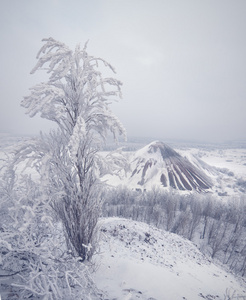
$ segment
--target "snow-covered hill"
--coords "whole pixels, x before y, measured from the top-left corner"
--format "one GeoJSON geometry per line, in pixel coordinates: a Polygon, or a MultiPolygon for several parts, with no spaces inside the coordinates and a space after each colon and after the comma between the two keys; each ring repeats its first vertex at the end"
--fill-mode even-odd
{"type": "Polygon", "coordinates": [[[114,218],[108,218],[101,221],[101,234],[100,251],[94,258],[97,268],[94,278],[98,287],[106,293],[109,299],[128,300],[132,299],[157,300],[172,300],[225,299],[231,299],[228,295],[241,296],[233,299],[242,299],[246,298],[246,284],[214,264],[202,254],[191,242],[184,239],[177,235],[160,230],[143,223],[124,219],[114,218]]]}
{"type": "Polygon", "coordinates": [[[209,146],[202,148],[195,148],[183,147],[174,149],[161,142],[157,141],[151,143],[137,151],[131,152],[123,152],[129,164],[129,171],[122,170],[121,174],[111,175],[106,175],[103,179],[110,185],[114,186],[123,185],[134,190],[150,190],[154,187],[158,187],[167,191],[174,189],[179,192],[184,193],[196,191],[197,192],[209,192],[221,196],[241,195],[246,193],[246,148],[219,148],[209,146]]]}
{"type": "MultiPolygon", "coordinates": [[[[131,170],[124,178],[124,183],[128,186],[130,186],[134,189],[142,189],[140,190],[150,189],[154,186],[158,186],[167,189],[171,188],[183,191],[190,191],[194,190],[200,192],[208,191],[212,186],[212,180],[205,172],[206,169],[202,163],[197,161],[196,165],[191,161],[184,157],[167,145],[159,141],[155,141],[137,151],[129,158],[129,162],[131,170]]],[[[115,179],[115,178],[108,176],[107,178],[109,184],[113,184],[115,179]]]]}

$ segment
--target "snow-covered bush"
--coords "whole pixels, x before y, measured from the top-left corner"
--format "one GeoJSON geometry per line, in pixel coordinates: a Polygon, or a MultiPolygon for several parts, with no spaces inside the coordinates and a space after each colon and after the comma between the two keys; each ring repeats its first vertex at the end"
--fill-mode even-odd
{"type": "Polygon", "coordinates": [[[100,299],[100,294],[90,278],[87,268],[84,264],[78,263],[78,259],[71,255],[65,246],[65,240],[61,228],[58,222],[54,222],[53,212],[42,193],[42,189],[27,175],[18,176],[10,163],[1,178],[0,185],[0,263],[1,275],[4,279],[1,289],[1,293],[4,299],[10,299],[15,294],[22,299],[28,299],[32,298],[39,299],[81,299],[81,295],[86,299],[100,299]]]}

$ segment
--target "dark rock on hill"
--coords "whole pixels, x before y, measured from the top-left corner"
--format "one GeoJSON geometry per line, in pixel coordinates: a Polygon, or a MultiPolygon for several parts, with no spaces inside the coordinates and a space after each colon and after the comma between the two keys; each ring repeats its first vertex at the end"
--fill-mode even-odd
{"type": "Polygon", "coordinates": [[[183,191],[187,190],[190,191],[194,190],[198,192],[204,192],[208,190],[212,187],[212,181],[202,170],[198,168],[187,159],[183,157],[173,149],[164,143],[157,141],[148,145],[136,152],[131,163],[132,169],[132,173],[129,179],[129,184],[144,188],[148,186],[161,184],[165,188],[171,187],[175,189],[183,191]]]}

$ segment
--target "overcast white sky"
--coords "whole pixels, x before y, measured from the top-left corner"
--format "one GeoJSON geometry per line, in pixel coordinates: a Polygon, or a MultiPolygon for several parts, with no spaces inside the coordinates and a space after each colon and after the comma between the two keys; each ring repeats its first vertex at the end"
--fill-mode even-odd
{"type": "Polygon", "coordinates": [[[50,36],[65,43],[73,49],[78,42],[82,45],[89,39],[88,51],[90,55],[99,56],[109,61],[117,69],[116,77],[123,82],[123,99],[111,107],[125,126],[129,136],[137,136],[167,139],[178,139],[208,141],[216,141],[240,139],[246,139],[246,0],[168,0],[41,0],[0,0],[0,37],[1,43],[0,54],[0,101],[1,105],[0,116],[0,132],[32,134],[46,129],[52,125],[38,118],[29,118],[20,106],[22,97],[29,94],[28,88],[49,78],[43,75],[30,75],[30,71],[36,63],[36,55],[42,44],[41,39],[50,36]]]}

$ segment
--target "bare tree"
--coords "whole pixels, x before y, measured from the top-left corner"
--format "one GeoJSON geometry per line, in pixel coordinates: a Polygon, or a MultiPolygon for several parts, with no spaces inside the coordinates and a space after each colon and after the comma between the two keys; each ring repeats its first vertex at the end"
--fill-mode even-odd
{"type": "MultiPolygon", "coordinates": [[[[171,195],[169,195],[165,204],[166,204],[165,208],[166,218],[166,230],[169,231],[170,231],[173,226],[175,227],[174,223],[173,225],[175,219],[177,206],[177,200],[175,196],[171,195]]],[[[172,232],[176,232],[176,228],[175,230],[172,232]]]]}
{"type": "Polygon", "coordinates": [[[201,206],[201,202],[199,198],[191,197],[190,201],[190,205],[191,219],[189,224],[188,233],[188,239],[191,240],[192,240],[194,234],[196,229],[199,225],[201,220],[201,210],[202,212],[201,206]]]}
{"type": "Polygon", "coordinates": [[[202,205],[202,213],[204,221],[204,223],[202,237],[200,237],[204,240],[207,229],[209,221],[210,216],[211,218],[212,209],[213,211],[213,206],[211,197],[205,197],[207,198],[203,198],[202,205]]]}

